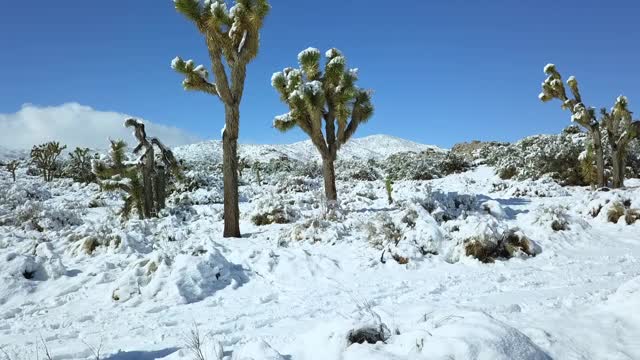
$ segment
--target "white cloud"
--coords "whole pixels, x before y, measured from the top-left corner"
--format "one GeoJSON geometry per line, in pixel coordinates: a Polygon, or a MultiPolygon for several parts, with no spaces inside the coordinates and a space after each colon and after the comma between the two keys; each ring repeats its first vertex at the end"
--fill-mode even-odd
{"type": "MultiPolygon", "coordinates": [[[[120,113],[99,111],[92,108],[75,103],[69,103],[58,106],[48,107],[40,107],[28,104],[23,106],[18,112],[11,114],[0,114],[0,147],[12,149],[30,149],[33,145],[55,140],[67,145],[70,150],[77,146],[103,149],[108,147],[108,139],[122,139],[131,145],[135,142],[131,129],[124,128],[123,123],[125,119],[132,116],[120,113]]],[[[174,127],[157,124],[141,119],[145,123],[147,132],[151,136],[157,137],[169,146],[175,146],[197,142],[203,140],[196,136],[174,127]]]]}

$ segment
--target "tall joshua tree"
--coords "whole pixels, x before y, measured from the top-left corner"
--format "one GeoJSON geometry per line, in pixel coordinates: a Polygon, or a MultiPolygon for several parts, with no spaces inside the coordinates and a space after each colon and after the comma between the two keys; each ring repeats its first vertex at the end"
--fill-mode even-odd
{"type": "Polygon", "coordinates": [[[328,202],[335,202],[337,198],[334,164],[339,149],[353,136],[359,125],[368,121],[373,114],[370,91],[358,88],[355,84],[357,80],[357,69],[347,69],[345,58],[339,50],[331,49],[326,52],[326,64],[323,72],[320,67],[321,55],[319,49],[309,48],[298,54],[300,69],[288,68],[274,74],[272,78],[272,85],[279,93],[282,101],[288,105],[290,111],[275,118],[274,127],[281,131],[287,131],[297,126],[307,134],[322,157],[325,195],[328,202]]]}
{"type": "Polygon", "coordinates": [[[186,90],[200,91],[217,97],[223,102],[225,110],[225,126],[222,133],[223,143],[224,211],[224,237],[240,237],[238,195],[238,174],[237,143],[239,134],[240,104],[243,96],[247,65],[257,56],[259,45],[259,33],[270,7],[267,0],[237,0],[232,8],[228,10],[224,0],[204,0],[202,7],[199,0],[174,0],[176,9],[195,24],[196,28],[203,36],[208,50],[213,72],[214,82],[208,81],[208,72],[203,65],[195,66],[193,60],[185,61],[178,57],[173,60],[171,67],[186,77],[182,84],[186,90]]]}
{"type": "Polygon", "coordinates": [[[586,129],[590,135],[592,139],[594,155],[596,160],[598,185],[602,187],[606,186],[606,181],[604,173],[604,161],[602,141],[602,137],[600,129],[600,125],[596,117],[595,109],[584,105],[579,89],[577,79],[573,76],[569,77],[567,84],[570,89],[573,98],[569,98],[566,91],[560,74],[552,63],[545,66],[544,71],[548,76],[542,84],[542,91],[538,98],[545,103],[554,99],[559,99],[562,103],[562,109],[568,109],[572,114],[571,120],[575,122],[586,129]]]}
{"type": "Polygon", "coordinates": [[[624,96],[619,96],[610,112],[605,108],[601,109],[601,121],[606,130],[611,151],[613,172],[612,187],[619,188],[623,186],[626,166],[626,153],[629,142],[636,136],[634,127],[632,125],[632,114],[628,109],[628,99],[624,96]]]}

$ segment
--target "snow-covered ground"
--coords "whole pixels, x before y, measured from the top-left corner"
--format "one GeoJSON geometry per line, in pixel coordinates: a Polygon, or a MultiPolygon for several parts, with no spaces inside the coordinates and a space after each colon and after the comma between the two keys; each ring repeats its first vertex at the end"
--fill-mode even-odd
{"type": "Polygon", "coordinates": [[[313,178],[292,184],[273,182],[259,186],[248,178],[240,188],[243,239],[222,239],[222,204],[191,205],[177,200],[159,220],[121,222],[116,213],[120,203],[116,195],[100,193],[97,185],[79,185],[65,179],[47,184],[20,171],[15,185],[7,172],[0,172],[0,346],[10,359],[35,359],[45,343],[53,359],[95,359],[94,350],[100,349],[101,360],[194,359],[185,346],[195,326],[204,338],[208,359],[226,358],[238,360],[305,359],[640,359],[640,221],[628,226],[622,217],[616,224],[607,221],[607,214],[617,201],[632,209],[640,207],[640,180],[627,180],[627,190],[594,193],[585,188],[563,188],[549,180],[517,182],[500,180],[488,166],[430,181],[405,181],[394,183],[393,204],[389,205],[383,182],[338,182],[340,210],[327,216],[320,201],[321,181],[313,178]],[[492,242],[512,229],[530,240],[532,257],[520,252],[508,260],[485,263],[464,255],[464,241],[474,236],[492,242]],[[376,344],[348,344],[349,332],[364,328],[379,330],[387,340],[376,344]],[[291,223],[255,226],[250,218],[276,208],[291,223]]]}

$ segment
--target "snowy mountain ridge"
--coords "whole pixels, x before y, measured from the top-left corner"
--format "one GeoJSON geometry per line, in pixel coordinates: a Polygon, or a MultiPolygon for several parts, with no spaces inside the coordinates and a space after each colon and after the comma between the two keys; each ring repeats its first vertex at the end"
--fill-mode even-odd
{"type": "MultiPolygon", "coordinates": [[[[366,160],[371,159],[382,160],[391,155],[402,152],[420,152],[429,150],[439,152],[447,151],[433,145],[427,145],[387,135],[373,135],[365,137],[352,139],[338,152],[338,158],[343,160],[352,159],[359,159],[366,160]]],[[[252,161],[258,160],[263,161],[268,161],[272,159],[287,158],[306,162],[320,159],[318,152],[309,140],[288,144],[276,145],[254,144],[239,144],[239,157],[252,161]]],[[[209,162],[213,160],[222,161],[222,142],[217,139],[194,144],[177,147],[173,150],[178,158],[192,162],[209,162]]]]}

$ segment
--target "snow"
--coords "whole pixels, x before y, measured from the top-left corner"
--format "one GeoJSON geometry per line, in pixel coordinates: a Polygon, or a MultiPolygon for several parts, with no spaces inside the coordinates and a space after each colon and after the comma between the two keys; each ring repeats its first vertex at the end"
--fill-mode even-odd
{"type": "Polygon", "coordinates": [[[300,63],[305,56],[313,55],[319,57],[320,53],[320,50],[316,48],[310,47],[302,51],[298,54],[298,59],[300,63]]]}
{"type": "MultiPolygon", "coordinates": [[[[365,137],[352,139],[342,147],[339,153],[339,159],[359,159],[363,160],[372,159],[382,160],[393,154],[404,152],[417,152],[431,150],[441,152],[445,151],[433,145],[426,145],[387,135],[373,135],[365,137]]],[[[239,144],[239,157],[252,161],[267,161],[284,157],[301,161],[321,161],[317,150],[310,140],[284,145],[273,145],[239,144]]],[[[175,155],[190,162],[203,163],[209,163],[213,161],[222,159],[222,145],[220,141],[209,141],[178,147],[174,151],[175,155]]]]}
{"type": "Polygon", "coordinates": [[[173,69],[176,69],[179,62],[182,61],[180,57],[176,57],[172,60],[171,64],[171,68],[173,69]]]}
{"type": "Polygon", "coordinates": [[[328,58],[333,58],[337,56],[342,56],[342,53],[338,50],[334,48],[333,48],[331,49],[330,49],[325,52],[325,56],[328,58]]]}
{"type": "Polygon", "coordinates": [[[227,8],[227,6],[225,2],[220,2],[216,1],[211,4],[210,9],[212,14],[216,12],[217,10],[221,10],[222,12],[226,14],[228,13],[227,8]]]}
{"type": "Polygon", "coordinates": [[[194,68],[193,72],[199,76],[203,79],[206,80],[207,76],[208,78],[208,73],[204,65],[198,65],[198,66],[194,68]]]}
{"type": "Polygon", "coordinates": [[[550,72],[555,68],[555,64],[548,63],[550,64],[545,65],[544,69],[544,73],[548,74],[550,72]]]}
{"type": "Polygon", "coordinates": [[[294,120],[290,112],[288,113],[276,116],[274,119],[274,127],[276,123],[277,122],[286,123],[294,121],[294,120]]]}
{"type": "MultiPolygon", "coordinates": [[[[610,222],[606,217],[618,201],[640,208],[640,179],[626,180],[627,189],[592,192],[582,187],[561,187],[548,179],[520,181],[499,179],[492,168],[480,165],[473,170],[430,181],[396,181],[393,185],[393,204],[388,204],[384,181],[338,181],[339,210],[325,213],[320,179],[303,178],[305,187],[295,188],[292,179],[268,179],[259,185],[245,172],[240,186],[242,239],[222,238],[222,203],[187,204],[192,192],[179,193],[159,219],[121,221],[117,215],[121,201],[117,195],[100,192],[98,186],[77,184],[63,178],[46,184],[20,167],[15,185],[7,172],[0,172],[0,348],[16,358],[35,358],[36,334],[46,343],[54,359],[94,359],[88,346],[102,346],[102,359],[192,359],[184,341],[195,324],[201,332],[209,359],[243,360],[290,359],[640,359],[640,332],[640,223],[610,222]],[[534,256],[519,253],[511,259],[485,264],[463,254],[464,240],[473,237],[491,243],[510,230],[531,240],[534,256]],[[373,344],[349,344],[348,337],[359,329],[378,329],[387,340],[373,344]],[[251,221],[253,215],[283,208],[289,223],[258,226],[251,221]],[[565,230],[553,230],[555,222],[566,224],[565,230]],[[395,260],[391,255],[409,259],[406,264],[395,260]]],[[[397,151],[437,149],[384,135],[352,140],[340,155],[356,159],[383,158],[397,151]]],[[[260,158],[284,156],[311,161],[318,157],[311,144],[306,142],[287,145],[240,145],[240,157],[260,158]]],[[[212,162],[221,154],[219,141],[176,148],[176,157],[212,162]]],[[[222,193],[218,182],[210,187],[200,186],[197,191],[215,198],[222,193]]],[[[219,179],[216,170],[197,166],[192,170],[219,179]]]]}

